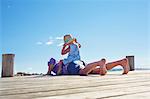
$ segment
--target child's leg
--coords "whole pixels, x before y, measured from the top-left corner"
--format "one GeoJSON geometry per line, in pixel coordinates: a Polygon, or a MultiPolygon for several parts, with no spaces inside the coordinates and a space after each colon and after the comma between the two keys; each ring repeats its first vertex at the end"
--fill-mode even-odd
{"type": "Polygon", "coordinates": [[[129,68],[128,59],[126,58],[123,59],[118,61],[107,63],[106,66],[107,70],[109,70],[119,65],[121,65],[122,66],[124,70],[123,74],[127,74],[129,72],[129,68]]]}
{"type": "Polygon", "coordinates": [[[107,60],[103,59],[102,60],[88,64],[89,65],[85,66],[85,68],[80,70],[79,73],[81,75],[87,75],[98,66],[104,66],[106,61],[107,60]]]}

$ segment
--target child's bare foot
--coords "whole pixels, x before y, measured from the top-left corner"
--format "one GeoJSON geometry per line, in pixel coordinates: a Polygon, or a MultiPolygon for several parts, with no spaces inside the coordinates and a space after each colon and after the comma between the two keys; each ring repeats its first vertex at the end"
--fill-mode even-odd
{"type": "Polygon", "coordinates": [[[129,67],[128,59],[126,58],[122,60],[121,63],[122,68],[123,66],[124,72],[121,74],[127,74],[128,73],[130,68],[129,67]]]}

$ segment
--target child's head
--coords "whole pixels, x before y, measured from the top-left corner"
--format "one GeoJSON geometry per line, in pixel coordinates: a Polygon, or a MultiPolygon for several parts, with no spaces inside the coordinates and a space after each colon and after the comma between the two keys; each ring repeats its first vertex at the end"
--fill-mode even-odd
{"type": "Polygon", "coordinates": [[[68,34],[64,36],[64,43],[67,44],[72,44],[75,40],[75,38],[74,38],[69,34],[68,34]]]}

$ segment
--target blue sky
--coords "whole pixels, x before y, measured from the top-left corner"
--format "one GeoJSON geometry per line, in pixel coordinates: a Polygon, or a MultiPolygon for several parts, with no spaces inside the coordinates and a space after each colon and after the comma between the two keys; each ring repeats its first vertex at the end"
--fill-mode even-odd
{"type": "Polygon", "coordinates": [[[150,13],[150,4],[149,0],[1,0],[1,14],[0,18],[1,22],[0,27],[1,28],[0,41],[1,53],[15,53],[15,72],[22,71],[27,72],[31,72],[46,73],[47,69],[47,62],[51,56],[58,60],[63,58],[67,56],[61,56],[60,52],[61,50],[62,36],[66,34],[72,34],[81,43],[81,47],[80,52],[82,60],[88,63],[94,61],[98,60],[102,58],[106,58],[108,62],[123,58],[127,55],[134,55],[136,67],[143,68],[150,68],[150,19],[149,21],[150,13]]]}

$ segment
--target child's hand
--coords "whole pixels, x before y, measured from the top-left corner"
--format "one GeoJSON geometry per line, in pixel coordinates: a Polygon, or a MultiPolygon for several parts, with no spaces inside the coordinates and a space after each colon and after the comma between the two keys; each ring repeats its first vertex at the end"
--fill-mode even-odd
{"type": "Polygon", "coordinates": [[[79,48],[81,48],[81,44],[78,43],[76,38],[74,39],[75,43],[77,43],[79,48]]]}
{"type": "Polygon", "coordinates": [[[79,48],[81,48],[81,44],[78,43],[79,48]]]}
{"type": "Polygon", "coordinates": [[[78,43],[76,38],[74,38],[74,42],[77,43],[78,43]]]}

